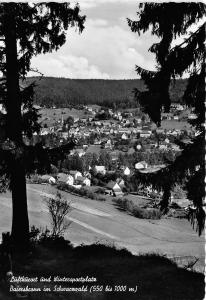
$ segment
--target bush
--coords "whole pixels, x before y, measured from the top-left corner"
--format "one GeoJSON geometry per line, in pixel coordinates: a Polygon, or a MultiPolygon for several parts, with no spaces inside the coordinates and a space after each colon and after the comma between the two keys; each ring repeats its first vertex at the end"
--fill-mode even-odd
{"type": "Polygon", "coordinates": [[[103,197],[98,197],[97,200],[100,201],[105,201],[107,200],[103,197]]]}
{"type": "Polygon", "coordinates": [[[98,200],[103,201],[102,197],[98,197],[98,195],[85,187],[80,187],[82,188],[78,189],[72,186],[70,186],[65,183],[58,183],[57,186],[58,189],[63,191],[70,192],[77,194],[81,196],[89,198],[93,200],[98,200]]]}
{"type": "Polygon", "coordinates": [[[188,212],[183,209],[169,209],[169,211],[167,215],[167,217],[180,218],[180,219],[187,218],[188,216],[188,212]]]}
{"type": "Polygon", "coordinates": [[[161,213],[160,209],[150,208],[145,209],[141,208],[133,203],[132,201],[127,199],[128,198],[117,198],[119,199],[114,199],[115,203],[122,209],[129,212],[134,216],[138,218],[145,219],[160,219],[162,214],[161,213]]]}
{"type": "Polygon", "coordinates": [[[98,187],[98,189],[94,192],[100,194],[104,194],[105,193],[105,189],[102,187],[98,187]]]}
{"type": "Polygon", "coordinates": [[[27,177],[27,183],[35,184],[39,184],[46,183],[41,177],[38,176],[40,175],[35,174],[33,175],[29,175],[31,176],[27,177]]]}
{"type": "Polygon", "coordinates": [[[186,198],[186,193],[184,189],[183,189],[181,185],[177,184],[173,187],[173,189],[172,194],[174,198],[175,199],[179,199],[186,198]]]}
{"type": "Polygon", "coordinates": [[[66,229],[70,226],[71,222],[66,222],[65,218],[68,214],[72,210],[71,205],[68,201],[63,199],[61,193],[57,192],[55,196],[53,197],[48,198],[44,197],[51,219],[52,232],[51,236],[55,238],[58,237],[62,236],[66,229]]]}
{"type": "Polygon", "coordinates": [[[70,241],[66,240],[65,240],[63,236],[55,236],[46,228],[44,231],[41,227],[40,230],[38,227],[32,226],[30,232],[30,240],[31,246],[36,246],[34,245],[40,244],[46,247],[54,249],[65,249],[72,248],[70,241]]]}
{"type": "Polygon", "coordinates": [[[81,259],[96,258],[101,257],[99,258],[105,257],[103,258],[109,257],[107,258],[114,257],[128,258],[132,257],[132,255],[126,248],[118,249],[113,245],[105,245],[98,242],[91,245],[81,245],[75,248],[74,255],[75,258],[81,259]]]}

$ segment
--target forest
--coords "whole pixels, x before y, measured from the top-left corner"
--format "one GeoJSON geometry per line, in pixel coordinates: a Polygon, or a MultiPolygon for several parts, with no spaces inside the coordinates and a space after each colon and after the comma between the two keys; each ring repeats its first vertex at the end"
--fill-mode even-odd
{"type": "MultiPolygon", "coordinates": [[[[44,106],[48,108],[55,106],[58,108],[67,107],[80,104],[86,105],[89,104],[99,104],[106,107],[115,108],[118,104],[118,108],[132,108],[137,106],[136,102],[134,99],[133,89],[137,88],[142,92],[145,88],[143,81],[139,79],[121,80],[86,79],[72,79],[49,77],[28,77],[25,84],[35,82],[35,103],[41,106],[44,106]]],[[[187,80],[185,79],[180,79],[172,83],[170,87],[170,93],[172,102],[180,102],[185,89],[187,80]]]]}

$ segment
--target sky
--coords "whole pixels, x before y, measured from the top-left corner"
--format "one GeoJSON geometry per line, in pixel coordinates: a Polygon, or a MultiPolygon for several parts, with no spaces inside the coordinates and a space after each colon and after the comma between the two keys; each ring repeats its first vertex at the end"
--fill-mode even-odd
{"type": "MultiPolygon", "coordinates": [[[[56,52],[44,55],[38,55],[32,59],[32,67],[39,70],[46,76],[87,79],[90,78],[113,79],[123,79],[138,78],[135,69],[135,64],[154,71],[155,65],[154,55],[148,52],[148,49],[155,40],[147,33],[140,37],[136,33],[132,33],[127,23],[126,18],[136,19],[136,13],[138,9],[138,2],[135,0],[79,0],[79,4],[81,9],[81,14],[86,16],[85,28],[81,34],[73,28],[68,29],[66,43],[56,52]]],[[[39,74],[31,73],[28,75],[37,75],[39,74]]]]}
{"type": "MultiPolygon", "coordinates": [[[[32,59],[32,68],[37,69],[46,76],[85,79],[93,78],[106,79],[134,79],[138,77],[135,71],[135,66],[137,65],[149,70],[155,70],[155,55],[148,51],[152,44],[158,41],[157,37],[152,36],[149,31],[140,35],[133,33],[127,23],[127,18],[137,20],[138,0],[78,0],[81,10],[81,15],[86,15],[85,28],[81,34],[73,28],[69,28],[67,34],[66,42],[58,51],[43,55],[38,55],[32,59]]],[[[72,8],[77,0],[70,0],[72,8]]],[[[28,75],[30,76],[39,74],[30,72],[28,75]]],[[[197,30],[196,24],[190,31],[197,30]]],[[[182,41],[177,38],[177,43],[182,41]]]]}

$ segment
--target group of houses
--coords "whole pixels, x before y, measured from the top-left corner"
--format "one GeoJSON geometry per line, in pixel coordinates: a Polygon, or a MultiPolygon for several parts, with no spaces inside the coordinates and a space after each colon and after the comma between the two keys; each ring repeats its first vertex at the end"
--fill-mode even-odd
{"type": "Polygon", "coordinates": [[[91,177],[90,173],[84,174],[84,177],[83,174],[81,172],[72,170],[72,171],[69,172],[69,174],[63,173],[59,173],[54,177],[55,176],[45,175],[41,176],[41,180],[45,183],[53,184],[58,183],[63,183],[74,187],[78,189],[82,187],[83,186],[90,186],[91,184],[91,177]]]}
{"type": "MultiPolygon", "coordinates": [[[[58,183],[63,183],[68,185],[77,189],[79,189],[82,187],[88,187],[88,189],[91,185],[91,173],[88,171],[83,174],[79,171],[75,170],[71,170],[68,174],[64,173],[59,173],[55,176],[49,175],[44,175],[40,177],[41,181],[43,184],[48,183],[52,185],[58,183]]],[[[123,195],[123,191],[125,186],[125,183],[123,177],[132,175],[132,171],[129,167],[125,166],[127,167],[122,167],[122,176],[121,176],[114,181],[109,181],[105,186],[105,194],[116,196],[120,196],[123,195]]],[[[106,175],[108,171],[107,171],[105,166],[97,165],[93,168],[93,171],[97,174],[106,175]]],[[[148,167],[147,163],[144,161],[142,161],[135,164],[135,169],[140,171],[145,171],[148,167]]]]}

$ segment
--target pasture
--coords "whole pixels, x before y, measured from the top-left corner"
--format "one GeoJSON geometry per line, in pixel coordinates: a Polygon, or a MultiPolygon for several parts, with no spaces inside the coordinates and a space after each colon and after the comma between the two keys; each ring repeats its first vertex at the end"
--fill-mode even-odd
{"type": "Polygon", "coordinates": [[[39,121],[42,125],[47,124],[48,127],[53,125],[56,122],[61,122],[63,118],[63,120],[65,120],[70,116],[74,118],[74,119],[79,118],[79,119],[86,118],[87,118],[92,115],[87,111],[85,110],[78,110],[74,108],[70,109],[71,108],[58,108],[54,109],[50,108],[42,108],[44,109],[40,109],[39,112],[40,116],[39,121]]]}
{"type": "MultiPolygon", "coordinates": [[[[202,261],[204,257],[204,234],[200,238],[192,228],[191,224],[186,219],[167,219],[153,220],[139,219],[117,209],[112,201],[98,201],[78,196],[65,192],[61,192],[64,198],[72,204],[73,211],[68,216],[68,220],[72,221],[71,225],[65,233],[65,237],[71,241],[74,245],[87,244],[91,244],[98,241],[111,243],[118,247],[125,247],[134,254],[155,252],[166,255],[170,257],[197,257],[202,261]]],[[[46,185],[37,185],[27,184],[28,198],[28,202],[30,225],[34,225],[43,228],[50,227],[50,221],[47,209],[41,195],[48,195],[56,193],[56,189],[46,185]]],[[[0,194],[0,225],[1,231],[9,231],[11,227],[11,218],[12,212],[11,197],[10,193],[0,194]]],[[[202,270],[204,264],[201,262],[199,268],[202,270]]]]}

